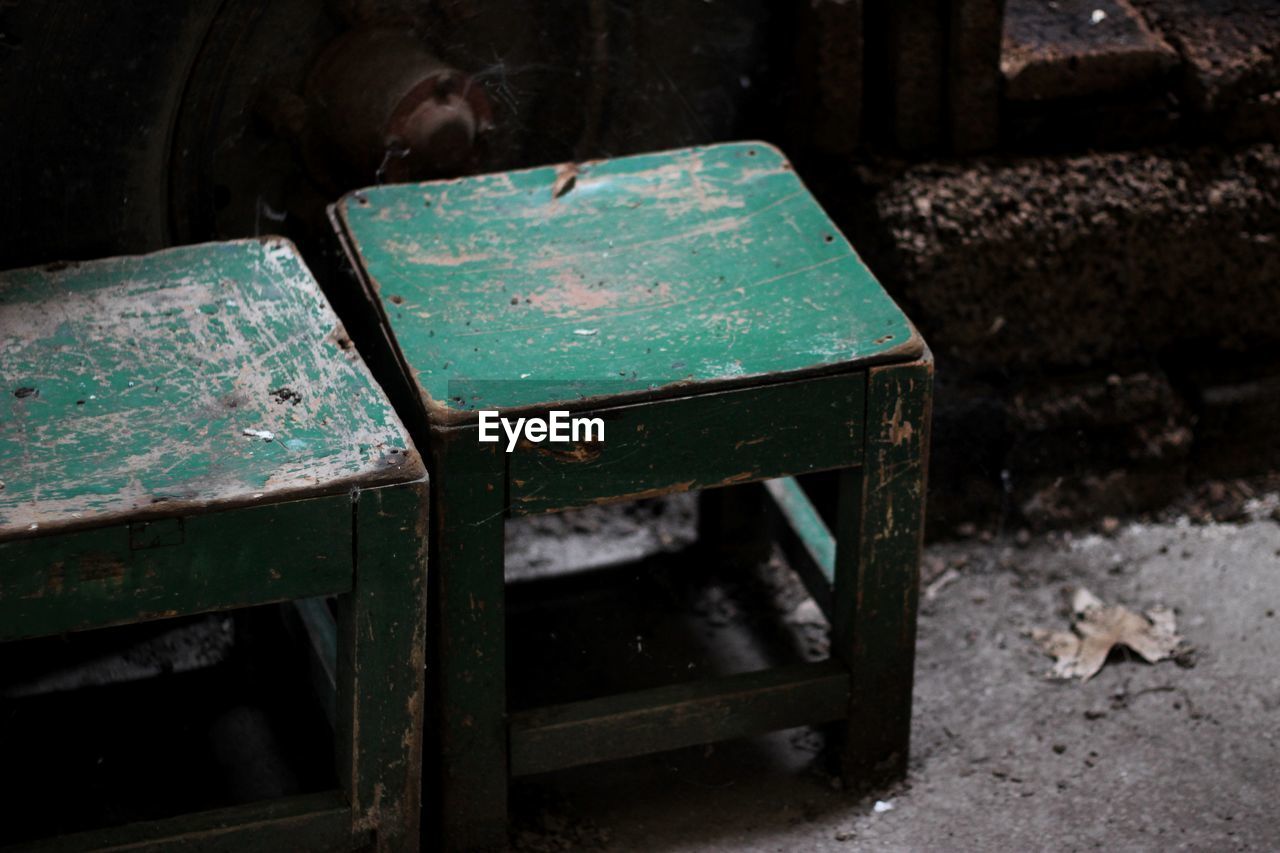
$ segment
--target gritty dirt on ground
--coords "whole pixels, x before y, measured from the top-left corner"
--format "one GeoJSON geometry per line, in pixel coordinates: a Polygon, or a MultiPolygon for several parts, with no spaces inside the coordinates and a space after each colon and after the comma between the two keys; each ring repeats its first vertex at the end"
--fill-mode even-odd
{"type": "MultiPolygon", "coordinates": [[[[927,549],[921,607],[910,776],[900,784],[859,800],[843,793],[820,756],[823,734],[807,729],[549,774],[516,785],[511,846],[518,850],[921,850],[1008,849],[1031,850],[1268,850],[1280,847],[1280,821],[1273,809],[1280,783],[1280,621],[1280,524],[1271,518],[1278,501],[1272,494],[1252,497],[1230,523],[1180,515],[1157,523],[1110,522],[1099,532],[1012,536],[938,544],[927,549]],[[1190,649],[1176,660],[1150,665],[1120,651],[1086,684],[1046,679],[1052,662],[1028,636],[1037,625],[1069,623],[1071,594],[1080,587],[1135,609],[1169,606],[1190,649]]],[[[754,582],[773,592],[769,616],[790,623],[801,634],[806,657],[822,653],[820,616],[776,560],[754,582]]],[[[760,608],[733,604],[751,598],[744,583],[712,582],[714,607],[682,607],[673,615],[714,627],[719,641],[744,643],[744,627],[759,626],[760,608]]]]}

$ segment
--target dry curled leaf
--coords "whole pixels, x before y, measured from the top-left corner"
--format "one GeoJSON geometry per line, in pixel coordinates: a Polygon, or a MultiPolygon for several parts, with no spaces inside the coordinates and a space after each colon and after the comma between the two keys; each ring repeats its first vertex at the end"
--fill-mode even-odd
{"type": "Polygon", "coordinates": [[[1120,605],[1108,606],[1086,589],[1082,588],[1076,591],[1072,601],[1073,619],[1073,632],[1033,629],[1032,636],[1045,652],[1056,659],[1050,675],[1065,679],[1077,677],[1084,681],[1096,674],[1103,666],[1112,648],[1118,645],[1127,647],[1152,664],[1170,658],[1181,643],[1172,611],[1163,607],[1153,608],[1143,615],[1120,605]]]}

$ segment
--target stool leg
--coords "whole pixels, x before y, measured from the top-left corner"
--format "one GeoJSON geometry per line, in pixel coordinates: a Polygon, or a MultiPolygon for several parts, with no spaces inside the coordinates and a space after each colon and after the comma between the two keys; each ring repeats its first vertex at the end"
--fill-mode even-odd
{"type": "Polygon", "coordinates": [[[933,363],[927,357],[913,364],[871,369],[868,377],[866,446],[863,469],[841,471],[832,636],[832,652],[850,668],[852,691],[841,756],[845,785],[856,790],[880,785],[906,773],[910,729],[918,591],[933,363]]]}
{"type": "Polygon", "coordinates": [[[420,839],[425,642],[426,630],[427,487],[425,482],[374,489],[360,493],[355,504],[355,570],[353,591],[339,598],[338,629],[337,710],[336,720],[339,774],[353,809],[353,831],[371,831],[378,851],[418,851],[420,839]]]}
{"type": "Polygon", "coordinates": [[[474,850],[502,846],[506,840],[508,765],[506,699],[504,578],[505,458],[494,444],[479,444],[475,428],[441,430],[431,433],[436,462],[433,474],[433,574],[438,587],[433,610],[438,628],[437,654],[439,690],[440,779],[439,818],[445,850],[474,850]]]}

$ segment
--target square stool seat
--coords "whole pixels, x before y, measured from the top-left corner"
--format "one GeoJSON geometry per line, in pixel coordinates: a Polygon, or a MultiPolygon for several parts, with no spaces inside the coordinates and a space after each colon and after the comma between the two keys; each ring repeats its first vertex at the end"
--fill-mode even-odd
{"type": "Polygon", "coordinates": [[[192,832],[226,848],[311,846],[417,850],[425,578],[426,474],[409,437],[291,244],[269,238],[180,248],[148,255],[0,272],[0,640],[5,641],[282,601],[338,595],[333,709],[341,790],[84,833],[56,841],[77,849],[136,844],[161,848],[192,832]]]}
{"type": "Polygon", "coordinates": [[[331,216],[358,280],[371,338],[381,342],[370,362],[399,405],[427,457],[433,480],[433,538],[441,740],[440,811],[446,846],[460,850],[500,841],[508,777],[802,724],[840,721],[849,734],[842,749],[846,776],[854,783],[891,776],[905,767],[932,362],[923,341],[775,148],[748,142],[354,192],[332,208],[331,216]],[[694,489],[710,489],[767,480],[779,512],[798,533],[805,577],[832,622],[832,660],[802,667],[745,674],[508,714],[504,687],[503,518],[694,489]],[[605,440],[481,442],[480,412],[492,411],[510,419],[562,409],[602,420],[605,440]],[[823,470],[840,470],[839,525],[828,531],[790,476],[823,470]]]}
{"type": "Polygon", "coordinates": [[[764,143],[742,143],[410,186],[384,187],[356,192],[335,208],[343,232],[376,294],[404,366],[416,379],[433,422],[462,422],[477,408],[524,409],[569,403],[574,408],[737,387],[919,357],[923,342],[776,149],[764,143]]]}

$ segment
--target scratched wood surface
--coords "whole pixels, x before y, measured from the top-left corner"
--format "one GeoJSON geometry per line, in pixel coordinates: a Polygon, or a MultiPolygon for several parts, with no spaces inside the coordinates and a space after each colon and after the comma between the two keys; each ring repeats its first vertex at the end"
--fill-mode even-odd
{"type": "Polygon", "coordinates": [[[836,526],[837,541],[830,652],[849,666],[853,685],[843,740],[843,776],[849,789],[864,789],[899,777],[906,772],[909,748],[919,585],[919,565],[922,548],[933,384],[933,359],[928,351],[915,363],[880,367],[869,371],[866,464],[860,473],[849,470],[840,473],[836,526]]]}
{"type": "Polygon", "coordinates": [[[777,150],[763,143],[737,143],[431,183],[370,188],[345,197],[333,211],[358,268],[392,328],[405,364],[415,373],[433,418],[456,419],[477,408],[525,408],[568,400],[584,406],[610,398],[678,393],[687,383],[748,384],[759,377],[843,370],[854,364],[906,359],[918,354],[921,344],[910,323],[879,285],[777,150]]]}
{"type": "Polygon", "coordinates": [[[396,416],[354,350],[304,265],[288,242],[270,239],[184,247],[155,254],[0,272],[0,541],[128,520],[279,500],[419,478],[423,469],[396,416]]]}

